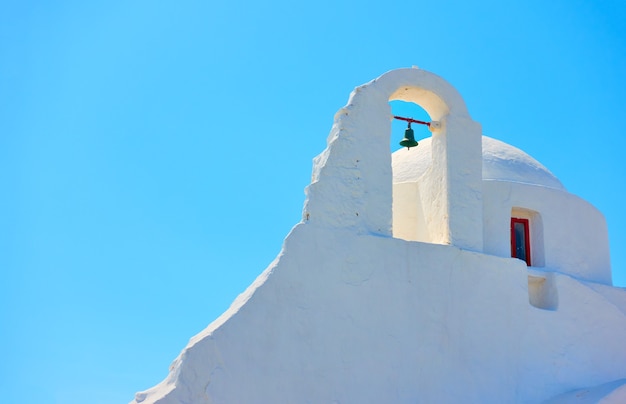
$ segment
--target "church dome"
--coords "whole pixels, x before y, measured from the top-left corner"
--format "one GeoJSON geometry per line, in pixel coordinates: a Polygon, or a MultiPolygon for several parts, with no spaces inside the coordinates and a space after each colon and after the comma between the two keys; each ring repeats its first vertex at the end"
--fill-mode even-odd
{"type": "MultiPolygon", "coordinates": [[[[523,183],[565,190],[561,182],[543,165],[523,151],[503,142],[483,135],[482,140],[483,165],[482,170],[483,180],[494,180],[523,183]]],[[[431,138],[419,140],[419,146],[408,150],[404,148],[392,153],[393,183],[416,182],[427,170],[431,164],[431,138]]]]}

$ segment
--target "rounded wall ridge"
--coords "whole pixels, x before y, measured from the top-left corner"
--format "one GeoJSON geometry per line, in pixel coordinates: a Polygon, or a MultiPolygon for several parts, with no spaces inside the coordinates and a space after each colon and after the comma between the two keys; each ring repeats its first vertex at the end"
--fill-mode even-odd
{"type": "Polygon", "coordinates": [[[422,69],[410,68],[403,68],[390,71],[382,75],[375,80],[377,84],[388,88],[392,88],[389,95],[389,100],[400,100],[412,102],[416,102],[416,95],[420,105],[429,113],[433,120],[439,120],[449,113],[452,113],[460,117],[470,117],[466,104],[459,92],[448,82],[440,76],[422,69]],[[410,89],[418,87],[425,93],[421,94],[416,94],[410,89]]]}
{"type": "Polygon", "coordinates": [[[531,182],[516,180],[504,178],[483,178],[483,181],[487,182],[498,182],[505,183],[518,184],[540,188],[544,188],[562,192],[569,194],[569,192],[564,186],[548,185],[535,183],[531,182]]]}

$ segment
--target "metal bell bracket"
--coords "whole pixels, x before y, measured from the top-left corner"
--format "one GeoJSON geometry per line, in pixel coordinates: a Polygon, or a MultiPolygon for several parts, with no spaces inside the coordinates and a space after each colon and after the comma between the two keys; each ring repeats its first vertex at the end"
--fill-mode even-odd
{"type": "Polygon", "coordinates": [[[413,119],[414,118],[410,118],[398,116],[393,116],[394,120],[395,119],[406,121],[410,123],[415,123],[424,125],[428,126],[431,132],[435,130],[440,128],[441,126],[440,122],[436,121],[427,122],[413,119]]]}

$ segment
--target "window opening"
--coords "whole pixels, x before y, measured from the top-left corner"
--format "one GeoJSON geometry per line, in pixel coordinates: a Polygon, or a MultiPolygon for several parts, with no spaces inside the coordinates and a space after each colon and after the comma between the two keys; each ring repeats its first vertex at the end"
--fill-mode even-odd
{"type": "Polygon", "coordinates": [[[526,262],[528,266],[531,266],[531,256],[529,230],[529,220],[521,218],[511,218],[511,256],[522,260],[526,262]]]}

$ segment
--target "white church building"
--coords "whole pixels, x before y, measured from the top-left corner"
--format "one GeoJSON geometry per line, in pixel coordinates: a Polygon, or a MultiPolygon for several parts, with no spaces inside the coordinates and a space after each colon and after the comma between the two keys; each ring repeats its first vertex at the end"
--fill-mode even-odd
{"type": "Polygon", "coordinates": [[[603,215],[593,205],[570,193],[550,171],[522,150],[483,135],[480,124],[473,121],[460,94],[442,78],[418,68],[393,70],[353,90],[347,105],[336,113],[325,151],[315,158],[311,183],[307,188],[302,221],[291,230],[278,257],[223,315],[194,337],[171,366],[168,378],[153,388],[136,394],[135,403],[626,403],[626,290],[612,286],[607,230],[603,215]],[[395,99],[416,103],[429,114],[432,136],[414,147],[389,154],[392,113],[388,102],[395,99]]]}

